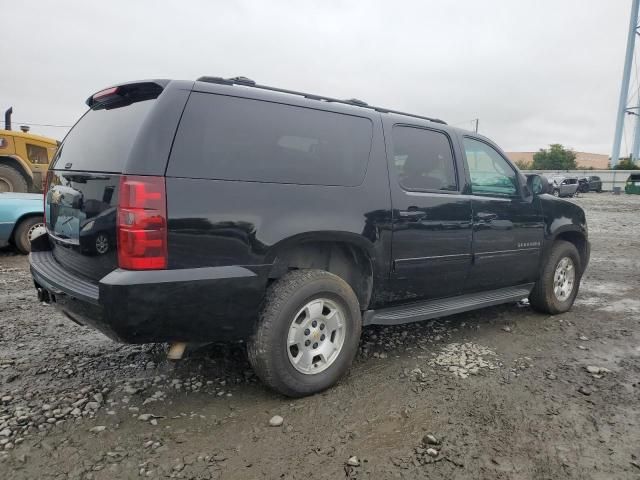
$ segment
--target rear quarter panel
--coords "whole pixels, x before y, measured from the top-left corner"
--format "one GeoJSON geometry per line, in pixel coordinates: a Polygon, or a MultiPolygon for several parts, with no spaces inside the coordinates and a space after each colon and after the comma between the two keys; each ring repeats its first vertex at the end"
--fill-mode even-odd
{"type": "Polygon", "coordinates": [[[251,269],[266,281],[270,268],[281,250],[306,241],[344,241],[359,245],[370,255],[374,272],[373,303],[388,280],[391,245],[391,203],[381,122],[379,117],[373,117],[374,131],[373,144],[365,176],[361,185],[352,187],[338,186],[308,185],[166,177],[169,226],[169,268],[192,268],[208,266],[242,265],[251,269]]]}

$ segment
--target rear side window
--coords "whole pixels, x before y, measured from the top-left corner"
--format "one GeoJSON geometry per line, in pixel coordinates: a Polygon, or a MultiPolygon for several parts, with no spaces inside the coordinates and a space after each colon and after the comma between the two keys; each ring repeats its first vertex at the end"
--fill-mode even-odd
{"type": "Polygon", "coordinates": [[[146,100],[115,108],[107,109],[91,109],[84,115],[68,134],[57,153],[54,168],[81,171],[120,173],[123,169],[141,126],[145,118],[157,100],[146,100]]]}
{"type": "Polygon", "coordinates": [[[177,177],[283,183],[355,186],[363,181],[371,148],[372,122],[366,118],[262,101],[194,92],[190,97],[176,136],[167,175],[177,177]]]}
{"type": "Polygon", "coordinates": [[[392,135],[393,147],[393,163],[401,186],[407,190],[422,191],[426,190],[441,191],[454,191],[458,190],[451,145],[447,136],[440,132],[419,128],[403,126],[394,126],[392,135]]]}

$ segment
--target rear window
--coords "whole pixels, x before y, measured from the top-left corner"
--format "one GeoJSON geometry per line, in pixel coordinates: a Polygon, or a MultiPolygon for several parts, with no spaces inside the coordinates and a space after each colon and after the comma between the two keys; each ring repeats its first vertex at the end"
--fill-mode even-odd
{"type": "Polygon", "coordinates": [[[371,148],[372,122],[366,118],[262,101],[194,92],[189,99],[176,136],[167,175],[177,177],[283,183],[358,186],[363,180],[371,148]]]}
{"type": "Polygon", "coordinates": [[[141,126],[145,118],[154,104],[156,100],[146,100],[133,103],[126,106],[108,109],[89,110],[70,131],[57,153],[54,168],[82,171],[120,173],[123,169],[141,126]]]}

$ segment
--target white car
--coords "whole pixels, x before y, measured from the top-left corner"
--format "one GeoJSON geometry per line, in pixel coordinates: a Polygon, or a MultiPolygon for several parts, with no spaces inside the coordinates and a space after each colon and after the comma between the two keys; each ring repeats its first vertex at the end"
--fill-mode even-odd
{"type": "Polygon", "coordinates": [[[557,197],[573,197],[576,193],[579,186],[578,177],[569,177],[557,175],[549,178],[549,181],[552,187],[552,194],[557,197]]]}

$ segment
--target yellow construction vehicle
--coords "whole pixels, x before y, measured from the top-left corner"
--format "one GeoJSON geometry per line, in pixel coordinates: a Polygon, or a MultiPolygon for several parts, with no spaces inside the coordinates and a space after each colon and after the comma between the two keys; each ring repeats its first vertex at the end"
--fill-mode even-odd
{"type": "Polygon", "coordinates": [[[29,127],[21,125],[21,131],[12,130],[11,119],[13,109],[9,108],[5,113],[5,130],[0,129],[0,192],[40,192],[43,188],[43,183],[49,165],[59,145],[58,141],[54,139],[29,133],[29,127]]]}

